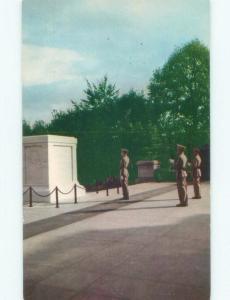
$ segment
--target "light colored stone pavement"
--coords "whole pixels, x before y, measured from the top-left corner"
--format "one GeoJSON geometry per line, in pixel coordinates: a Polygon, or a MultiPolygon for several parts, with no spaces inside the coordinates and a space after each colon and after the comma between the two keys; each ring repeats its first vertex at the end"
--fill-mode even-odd
{"type": "MultiPolygon", "coordinates": [[[[56,209],[55,204],[45,203],[38,203],[34,202],[32,208],[28,207],[28,202],[24,206],[24,224],[29,223],[40,220],[45,219],[65,213],[72,211],[84,209],[84,208],[94,206],[94,205],[121,198],[122,197],[121,192],[121,188],[119,188],[119,194],[117,194],[117,189],[109,189],[109,196],[106,196],[106,191],[104,190],[98,193],[94,192],[87,193],[84,197],[78,197],[78,205],[74,204],[74,197],[73,192],[69,197],[69,201],[65,203],[60,203],[60,207],[56,209]]],[[[143,183],[136,185],[131,185],[129,188],[131,196],[138,193],[156,189],[161,188],[161,189],[169,186],[174,184],[170,183],[143,183]]],[[[60,193],[59,198],[60,196],[60,200],[62,196],[60,193]]]]}
{"type": "MultiPolygon", "coordinates": [[[[189,207],[179,208],[174,207],[178,202],[177,197],[176,186],[168,183],[161,184],[152,183],[133,186],[131,201],[113,200],[118,197],[113,190],[113,195],[108,198],[100,194],[81,201],[77,206],[66,204],[58,210],[53,207],[38,206],[31,208],[25,208],[24,272],[25,286],[25,299],[32,300],[60,299],[77,300],[117,299],[144,300],[167,300],[171,299],[184,300],[205,300],[209,298],[209,184],[202,184],[202,190],[204,196],[202,200],[189,200],[189,207]]],[[[192,187],[188,186],[189,194],[192,197],[192,187]]]]}

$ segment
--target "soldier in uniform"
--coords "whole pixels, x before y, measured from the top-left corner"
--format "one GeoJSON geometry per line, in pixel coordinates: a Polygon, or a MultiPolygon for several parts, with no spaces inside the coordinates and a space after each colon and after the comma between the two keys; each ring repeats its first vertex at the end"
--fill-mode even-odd
{"type": "Polygon", "coordinates": [[[188,206],[187,184],[187,171],[186,173],[187,158],[184,152],[185,152],[185,146],[181,145],[177,145],[177,150],[178,158],[175,163],[176,174],[177,186],[179,198],[180,203],[177,206],[179,207],[188,206]]]}
{"type": "Polygon", "coordinates": [[[128,151],[127,149],[121,149],[121,153],[120,170],[120,177],[121,185],[123,193],[123,199],[125,200],[129,200],[128,182],[128,178],[129,174],[128,169],[129,162],[128,151]]]}
{"type": "Polygon", "coordinates": [[[197,148],[196,147],[193,151],[194,158],[192,162],[192,169],[193,179],[194,195],[193,199],[201,199],[200,188],[201,171],[200,166],[201,168],[201,163],[202,161],[200,155],[200,150],[197,148]]]}

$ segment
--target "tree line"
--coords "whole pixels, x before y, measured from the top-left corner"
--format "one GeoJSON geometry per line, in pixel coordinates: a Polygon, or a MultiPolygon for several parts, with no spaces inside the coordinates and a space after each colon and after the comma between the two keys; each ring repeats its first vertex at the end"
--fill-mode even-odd
{"type": "Polygon", "coordinates": [[[130,181],[134,182],[137,175],[136,161],[141,160],[161,160],[160,176],[162,180],[170,180],[171,176],[168,159],[175,157],[176,143],[186,145],[189,156],[194,146],[201,147],[209,143],[210,136],[209,113],[209,49],[198,40],[194,40],[176,49],[162,67],[154,70],[147,87],[147,92],[132,90],[122,95],[118,89],[106,76],[97,83],[86,82],[87,86],[84,92],[85,97],[79,101],[72,101],[72,107],[65,111],[53,111],[51,122],[37,121],[31,126],[25,119],[23,123],[23,135],[29,135],[52,134],[74,136],[78,138],[78,167],[79,179],[82,184],[94,184],[96,180],[103,180],[109,176],[119,176],[119,163],[120,149],[124,147],[129,150],[131,159],[130,172],[130,181]]]}

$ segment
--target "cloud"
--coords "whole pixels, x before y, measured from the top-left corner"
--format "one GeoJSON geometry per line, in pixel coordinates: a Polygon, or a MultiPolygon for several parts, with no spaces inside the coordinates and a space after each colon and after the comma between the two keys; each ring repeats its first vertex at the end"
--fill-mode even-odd
{"type": "Polygon", "coordinates": [[[84,90],[86,86],[85,78],[95,83],[107,73],[111,82],[116,84],[122,93],[127,91],[131,88],[144,89],[148,83],[154,69],[161,66],[165,63],[175,47],[179,47],[193,39],[198,38],[207,45],[209,44],[209,0],[106,0],[70,0],[66,1],[54,0],[23,0],[22,30],[23,34],[23,76],[24,90],[23,97],[25,117],[31,120],[38,118],[50,119],[52,109],[66,107],[70,104],[70,99],[78,100],[84,97],[84,90]]]}
{"type": "Polygon", "coordinates": [[[110,15],[115,14],[124,15],[132,20],[135,18],[141,18],[142,23],[149,22],[148,17],[152,20],[158,20],[165,16],[174,15],[182,13],[186,14],[199,12],[204,9],[207,10],[209,0],[163,0],[165,1],[159,0],[115,0],[111,1],[105,0],[84,0],[84,8],[89,11],[97,13],[103,12],[110,15]]]}
{"type": "Polygon", "coordinates": [[[74,68],[74,64],[85,59],[77,52],[72,50],[58,48],[44,47],[26,44],[22,48],[22,71],[23,85],[26,86],[34,85],[49,84],[54,82],[63,81],[73,80],[79,78],[79,76],[74,68]]]}

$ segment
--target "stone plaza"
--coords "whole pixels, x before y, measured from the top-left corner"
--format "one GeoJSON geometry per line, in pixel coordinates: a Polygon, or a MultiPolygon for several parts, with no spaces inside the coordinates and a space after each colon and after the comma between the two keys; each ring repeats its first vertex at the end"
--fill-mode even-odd
{"type": "Polygon", "coordinates": [[[208,300],[210,296],[210,213],[209,183],[202,183],[202,190],[203,198],[199,200],[192,200],[192,186],[188,186],[189,197],[189,206],[184,208],[175,207],[178,202],[178,197],[175,183],[158,183],[150,182],[130,186],[130,201],[122,201],[114,188],[108,198],[104,190],[99,193],[88,193],[80,199],[78,204],[64,203],[57,209],[51,203],[37,203],[31,208],[24,205],[24,300],[116,300],[208,300]]]}

